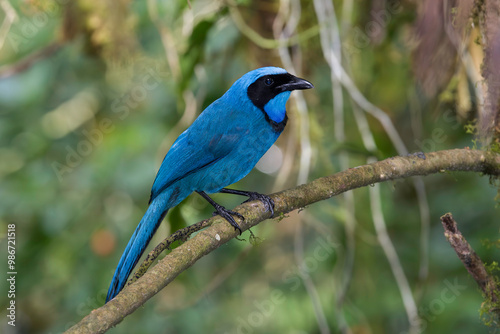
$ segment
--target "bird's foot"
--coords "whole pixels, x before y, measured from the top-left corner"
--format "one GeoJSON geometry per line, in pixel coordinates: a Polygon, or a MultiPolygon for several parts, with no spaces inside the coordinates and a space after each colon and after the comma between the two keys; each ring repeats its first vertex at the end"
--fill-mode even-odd
{"type": "Polygon", "coordinates": [[[246,196],[250,198],[242,203],[244,203],[249,202],[254,200],[258,200],[262,202],[264,204],[266,211],[272,212],[271,213],[271,218],[274,214],[274,202],[269,196],[255,192],[248,192],[246,196]]]}
{"type": "Polygon", "coordinates": [[[242,203],[244,203],[249,202],[254,200],[258,200],[262,202],[264,204],[266,211],[272,212],[271,213],[271,217],[274,216],[274,202],[269,196],[255,192],[244,191],[225,188],[224,188],[219,191],[221,193],[225,193],[243,196],[250,198],[242,203]]]}
{"type": "Polygon", "coordinates": [[[244,221],[244,217],[239,213],[231,210],[229,210],[224,207],[220,205],[216,205],[218,206],[214,206],[216,210],[213,215],[219,215],[225,219],[237,230],[238,230],[240,235],[242,234],[242,231],[239,225],[238,225],[233,217],[233,215],[238,217],[239,218],[243,221],[244,221]]]}

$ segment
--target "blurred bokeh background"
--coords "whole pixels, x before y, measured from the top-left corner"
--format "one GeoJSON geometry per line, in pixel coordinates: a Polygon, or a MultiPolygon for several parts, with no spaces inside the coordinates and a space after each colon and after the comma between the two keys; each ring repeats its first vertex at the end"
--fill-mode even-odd
{"type": "MultiPolygon", "coordinates": [[[[7,273],[7,224],[16,224],[16,328],[6,325],[7,282],[0,279],[2,333],[61,333],[103,303],[110,280],[124,247],[146,209],[151,186],[162,159],[177,136],[241,75],[259,66],[279,66],[314,83],[314,90],[293,93],[288,106],[289,124],[278,141],[253,172],[233,187],[268,194],[374,160],[413,152],[477,146],[473,133],[484,104],[482,98],[485,40],[474,1],[344,0],[251,0],[92,1],[0,0],[0,173],[1,269],[7,273]]],[[[382,184],[348,193],[290,214],[281,221],[267,221],[252,230],[261,243],[234,240],[204,258],[110,332],[123,333],[490,333],[480,316],[482,296],[444,237],[439,217],[451,211],[465,236],[487,264],[499,257],[495,244],[498,237],[496,189],[485,176],[464,173],[442,174],[382,184]]],[[[213,210],[200,196],[192,195],[168,214],[148,249],[174,230],[210,216],[213,210]]],[[[222,194],[213,198],[230,208],[240,203],[239,198],[222,194]]]]}

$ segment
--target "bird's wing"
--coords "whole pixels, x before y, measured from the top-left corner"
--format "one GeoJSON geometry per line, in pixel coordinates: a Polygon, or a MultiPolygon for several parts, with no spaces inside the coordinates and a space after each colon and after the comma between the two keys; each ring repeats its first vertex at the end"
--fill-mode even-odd
{"type": "Polygon", "coordinates": [[[211,122],[202,122],[205,120],[200,116],[191,127],[178,137],[164,159],[159,170],[152,187],[150,202],[165,189],[175,182],[212,164],[223,158],[237,146],[245,132],[238,127],[229,127],[225,123],[223,127],[216,119],[211,122]]]}

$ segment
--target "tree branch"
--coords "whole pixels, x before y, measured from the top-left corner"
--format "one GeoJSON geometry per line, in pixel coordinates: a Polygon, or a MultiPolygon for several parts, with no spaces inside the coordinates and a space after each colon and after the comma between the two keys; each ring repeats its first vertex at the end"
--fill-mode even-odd
{"type": "Polygon", "coordinates": [[[3,79],[19,73],[25,71],[37,62],[42,59],[47,58],[53,54],[61,48],[61,43],[55,42],[39,50],[32,53],[16,63],[2,66],[0,68],[0,79],[3,79]]]}
{"type": "MultiPolygon", "coordinates": [[[[303,185],[271,195],[275,205],[275,217],[280,217],[289,212],[332,197],[347,191],[381,182],[448,171],[457,171],[476,172],[496,176],[500,175],[500,155],[490,152],[466,149],[456,149],[436,152],[427,154],[419,153],[403,157],[396,157],[350,169],[330,176],[320,178],[303,185]]],[[[212,225],[173,250],[155,266],[134,283],[127,287],[112,300],[103,306],[94,310],[65,333],[103,333],[133,312],[201,258],[237,236],[237,232],[222,217],[216,216],[207,221],[212,225]]],[[[238,206],[235,210],[245,217],[245,221],[240,223],[240,227],[244,231],[271,217],[261,202],[255,201],[238,206]]]]}
{"type": "Polygon", "coordinates": [[[153,249],[146,257],[135,273],[132,276],[129,280],[126,285],[127,286],[132,284],[145,274],[149,268],[162,252],[167,249],[170,249],[170,246],[175,242],[181,240],[186,240],[194,233],[202,229],[211,225],[210,220],[207,219],[192,225],[190,225],[179,230],[178,230],[166,238],[153,249]]]}
{"type": "Polygon", "coordinates": [[[444,229],[444,234],[448,241],[469,273],[476,282],[481,290],[487,302],[486,305],[490,305],[486,311],[492,314],[497,320],[500,315],[500,309],[497,308],[500,294],[500,289],[494,276],[490,275],[485,267],[485,265],[467,241],[458,228],[456,222],[450,212],[441,217],[442,224],[444,229]]]}

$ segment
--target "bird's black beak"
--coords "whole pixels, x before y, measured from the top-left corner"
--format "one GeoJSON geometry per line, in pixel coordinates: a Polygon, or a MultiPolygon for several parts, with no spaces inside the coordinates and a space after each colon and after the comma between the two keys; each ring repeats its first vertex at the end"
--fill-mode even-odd
{"type": "Polygon", "coordinates": [[[287,82],[282,84],[275,88],[282,90],[280,91],[284,92],[285,91],[302,90],[314,88],[314,86],[308,81],[307,80],[296,77],[288,73],[289,79],[287,82]]]}

